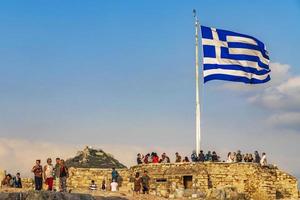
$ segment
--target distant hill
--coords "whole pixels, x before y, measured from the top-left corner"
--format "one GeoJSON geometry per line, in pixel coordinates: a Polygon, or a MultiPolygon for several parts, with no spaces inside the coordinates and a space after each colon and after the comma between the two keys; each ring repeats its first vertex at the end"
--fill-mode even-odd
{"type": "Polygon", "coordinates": [[[126,166],[121,163],[112,156],[112,155],[105,152],[101,149],[94,149],[90,147],[85,147],[84,151],[79,151],[75,157],[66,160],[66,164],[68,167],[87,168],[126,168],[126,166]]]}

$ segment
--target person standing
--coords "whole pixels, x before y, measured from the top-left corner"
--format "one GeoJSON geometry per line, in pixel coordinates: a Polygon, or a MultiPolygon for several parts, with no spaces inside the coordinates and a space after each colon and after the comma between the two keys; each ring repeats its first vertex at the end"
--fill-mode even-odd
{"type": "Polygon", "coordinates": [[[56,158],[56,163],[54,169],[55,186],[55,190],[58,191],[60,191],[60,158],[56,158]]]}
{"type": "Polygon", "coordinates": [[[114,181],[118,182],[119,175],[118,171],[114,168],[112,168],[112,174],[111,172],[112,178],[112,180],[116,180],[114,181]]]}
{"type": "Polygon", "coordinates": [[[60,184],[61,190],[62,192],[66,192],[67,191],[67,187],[66,182],[69,174],[68,173],[68,169],[66,165],[65,167],[65,163],[63,159],[61,159],[60,162],[60,184]]]}
{"type": "Polygon", "coordinates": [[[139,172],[137,172],[134,179],[134,190],[135,194],[140,194],[141,188],[141,181],[142,183],[139,172]]]}
{"type": "Polygon", "coordinates": [[[53,167],[51,158],[49,158],[47,159],[47,163],[44,167],[44,176],[45,184],[48,185],[48,189],[46,190],[52,191],[53,187],[53,183],[54,177],[53,178],[54,169],[53,167]]]}
{"type": "Polygon", "coordinates": [[[43,179],[42,174],[43,176],[43,169],[41,165],[40,166],[41,160],[37,159],[39,160],[36,160],[36,163],[33,167],[31,171],[34,173],[35,191],[36,190],[40,190],[42,189],[43,179]]]}
{"type": "Polygon", "coordinates": [[[147,171],[144,171],[144,173],[142,177],[141,176],[142,188],[143,194],[149,194],[149,185],[150,177],[148,175],[147,171]]]}
{"type": "Polygon", "coordinates": [[[267,166],[267,162],[266,153],[262,153],[262,157],[260,161],[261,166],[267,166]]]}
{"type": "Polygon", "coordinates": [[[254,162],[256,163],[260,163],[260,161],[261,159],[259,154],[258,151],[255,151],[254,154],[254,162]]]}

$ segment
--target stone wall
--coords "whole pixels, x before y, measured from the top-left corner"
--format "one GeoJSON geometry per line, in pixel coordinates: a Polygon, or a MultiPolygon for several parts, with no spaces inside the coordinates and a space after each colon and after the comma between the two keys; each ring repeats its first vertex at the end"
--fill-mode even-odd
{"type": "MultiPolygon", "coordinates": [[[[189,191],[192,193],[201,193],[205,195],[210,193],[214,189],[230,186],[237,188],[238,192],[244,194],[248,198],[265,197],[266,199],[285,198],[298,198],[297,180],[292,176],[282,171],[275,167],[262,167],[257,164],[251,163],[206,163],[151,164],[134,166],[129,169],[122,169],[118,170],[121,178],[119,181],[121,191],[132,191],[132,184],[129,179],[137,172],[143,173],[146,169],[151,178],[150,185],[150,193],[165,197],[172,196],[181,191],[189,191]]],[[[109,185],[111,181],[111,170],[105,169],[94,169],[70,168],[70,175],[68,184],[71,189],[87,189],[92,179],[100,186],[103,179],[109,185]]]]}

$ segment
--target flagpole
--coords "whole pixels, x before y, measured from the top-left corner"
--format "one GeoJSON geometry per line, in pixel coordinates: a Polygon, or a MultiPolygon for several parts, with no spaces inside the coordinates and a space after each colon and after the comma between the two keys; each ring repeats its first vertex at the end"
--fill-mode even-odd
{"type": "Polygon", "coordinates": [[[193,12],[195,21],[195,60],[196,84],[196,125],[196,150],[197,156],[200,152],[201,138],[200,118],[201,116],[200,111],[200,107],[199,88],[199,49],[198,47],[199,43],[198,39],[199,41],[199,22],[196,14],[196,10],[194,8],[193,12]]]}

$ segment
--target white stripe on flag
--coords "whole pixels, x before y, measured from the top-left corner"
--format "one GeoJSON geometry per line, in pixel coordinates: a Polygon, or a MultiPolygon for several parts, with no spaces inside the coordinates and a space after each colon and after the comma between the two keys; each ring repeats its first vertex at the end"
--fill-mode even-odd
{"type": "Polygon", "coordinates": [[[243,43],[256,45],[256,46],[258,45],[256,41],[250,38],[238,36],[226,36],[227,43],[228,42],[238,42],[243,43]]]}
{"type": "Polygon", "coordinates": [[[204,70],[203,73],[204,77],[211,75],[218,74],[230,75],[234,76],[245,77],[249,79],[250,79],[254,78],[259,80],[263,80],[267,78],[269,74],[263,75],[258,75],[238,70],[233,70],[217,69],[211,69],[209,70],[204,70]]]}
{"type": "Polygon", "coordinates": [[[265,70],[265,69],[259,66],[257,62],[241,60],[236,60],[221,58],[214,58],[204,57],[203,60],[203,64],[215,64],[224,65],[228,64],[233,65],[239,65],[243,67],[249,67],[254,68],[258,70],[265,70]]]}
{"type": "Polygon", "coordinates": [[[256,50],[251,49],[237,48],[228,48],[229,50],[229,54],[240,55],[246,55],[255,56],[259,57],[260,61],[265,64],[267,65],[269,64],[269,60],[264,57],[263,56],[261,52],[256,50]]]}

